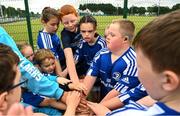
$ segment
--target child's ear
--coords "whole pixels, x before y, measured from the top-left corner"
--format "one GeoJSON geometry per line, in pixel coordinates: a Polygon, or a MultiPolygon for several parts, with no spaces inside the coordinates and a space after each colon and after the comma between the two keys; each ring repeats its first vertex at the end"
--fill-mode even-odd
{"type": "Polygon", "coordinates": [[[164,75],[162,81],[163,79],[163,85],[162,86],[164,90],[168,91],[172,91],[176,89],[177,89],[180,84],[180,80],[178,75],[175,73],[171,71],[164,71],[163,74],[164,75]]]}
{"type": "Polygon", "coordinates": [[[0,94],[0,112],[2,112],[6,110],[7,110],[7,102],[6,98],[7,96],[7,92],[4,92],[0,94]]]}
{"type": "Polygon", "coordinates": [[[124,41],[128,41],[129,39],[129,37],[128,36],[124,36],[124,41]]]}

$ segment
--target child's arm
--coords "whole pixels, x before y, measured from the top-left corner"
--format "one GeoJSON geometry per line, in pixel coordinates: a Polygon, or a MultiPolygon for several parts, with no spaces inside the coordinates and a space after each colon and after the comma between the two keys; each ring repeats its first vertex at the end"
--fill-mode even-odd
{"type": "Polygon", "coordinates": [[[83,82],[87,89],[85,92],[87,92],[84,94],[88,95],[88,94],[91,90],[96,80],[96,77],[87,75],[84,79],[83,82]]]}
{"type": "Polygon", "coordinates": [[[40,106],[50,106],[57,109],[61,110],[65,110],[66,109],[66,105],[60,101],[55,100],[55,99],[50,98],[46,98],[41,102],[40,106]]]}
{"type": "Polygon", "coordinates": [[[56,75],[64,77],[62,74],[62,71],[61,66],[59,62],[59,60],[55,59],[55,71],[56,75]]]}
{"type": "Polygon", "coordinates": [[[114,89],[113,89],[100,101],[102,102],[106,101],[110,99],[119,95],[120,93],[120,92],[114,89]]]}
{"type": "Polygon", "coordinates": [[[71,78],[72,82],[77,83],[79,83],[79,81],[75,66],[75,64],[73,56],[72,49],[70,48],[65,48],[64,51],[66,59],[66,63],[69,75],[70,75],[70,80],[71,78]]]}
{"type": "Polygon", "coordinates": [[[91,102],[87,102],[89,103],[87,104],[94,113],[98,116],[98,115],[101,116],[101,115],[104,116],[109,112],[111,111],[106,107],[101,104],[91,102]]]}
{"type": "Polygon", "coordinates": [[[67,97],[66,102],[67,108],[65,113],[64,116],[70,116],[75,115],[76,108],[78,105],[80,101],[80,93],[76,91],[72,91],[74,92],[69,93],[67,97]]]}

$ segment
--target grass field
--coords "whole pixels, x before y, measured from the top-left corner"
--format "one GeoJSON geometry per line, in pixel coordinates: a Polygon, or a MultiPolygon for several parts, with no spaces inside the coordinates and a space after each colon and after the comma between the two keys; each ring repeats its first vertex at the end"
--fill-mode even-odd
{"type": "MultiPolygon", "coordinates": [[[[1,24],[0,26],[4,27],[7,31],[14,39],[16,42],[19,41],[28,41],[28,33],[27,28],[26,21],[22,21],[22,22],[9,23],[5,24],[1,24]]],[[[100,35],[103,35],[105,27],[114,19],[122,18],[122,16],[95,16],[98,22],[98,26],[97,31],[100,35]]],[[[136,32],[137,32],[146,24],[154,18],[154,17],[145,16],[139,17],[141,16],[129,16],[128,19],[134,22],[136,26],[136,32]]],[[[33,42],[36,47],[36,42],[38,31],[42,29],[42,26],[39,19],[35,19],[37,20],[31,20],[33,41],[33,42]]],[[[62,26],[61,24],[59,30],[57,34],[60,35],[60,31],[62,30],[62,26]]]]}

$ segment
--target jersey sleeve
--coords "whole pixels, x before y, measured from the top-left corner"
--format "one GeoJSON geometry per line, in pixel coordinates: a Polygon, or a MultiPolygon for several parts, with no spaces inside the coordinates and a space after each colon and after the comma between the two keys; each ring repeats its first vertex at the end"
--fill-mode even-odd
{"type": "Polygon", "coordinates": [[[66,48],[70,48],[71,47],[70,43],[71,45],[71,39],[70,34],[69,36],[67,32],[63,30],[61,33],[62,42],[64,50],[66,48]]]}
{"type": "Polygon", "coordinates": [[[138,79],[138,77],[134,77],[123,75],[122,78],[121,76],[119,80],[114,87],[114,89],[120,92],[121,93],[123,93],[135,87],[140,83],[138,79]]]}
{"type": "Polygon", "coordinates": [[[100,55],[101,51],[100,51],[97,53],[96,54],[93,59],[93,61],[90,66],[90,67],[87,72],[87,75],[92,76],[98,77],[99,73],[100,65],[101,62],[100,61],[101,56],[100,58],[101,54],[100,55]]]}
{"type": "Polygon", "coordinates": [[[142,84],[139,84],[139,85],[129,91],[126,92],[119,95],[118,97],[122,103],[123,102],[125,104],[127,104],[130,100],[135,101],[136,101],[148,95],[147,94],[147,93],[145,89],[142,84]]]}
{"type": "Polygon", "coordinates": [[[24,57],[23,56],[20,52],[16,45],[14,41],[5,31],[1,26],[0,29],[0,43],[6,44],[7,45],[11,47],[15,53],[19,56],[20,60],[19,67],[22,75],[22,79],[28,79],[26,86],[29,90],[37,94],[43,95],[49,97],[58,99],[62,96],[64,91],[63,90],[59,88],[58,84],[56,82],[50,81],[44,76],[42,75],[38,69],[34,67],[32,63],[24,57]]]}

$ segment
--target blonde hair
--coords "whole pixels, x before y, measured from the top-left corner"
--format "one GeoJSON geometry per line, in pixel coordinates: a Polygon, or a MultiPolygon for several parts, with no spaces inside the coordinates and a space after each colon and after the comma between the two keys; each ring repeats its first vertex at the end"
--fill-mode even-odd
{"type": "Polygon", "coordinates": [[[39,49],[35,52],[33,62],[34,60],[34,64],[41,65],[44,60],[48,58],[55,59],[54,54],[48,49],[39,49]]]}
{"type": "Polygon", "coordinates": [[[132,40],[134,36],[135,28],[135,26],[133,22],[129,20],[125,19],[115,19],[117,20],[113,20],[112,23],[113,24],[117,23],[120,27],[120,31],[123,35],[128,37],[129,40],[132,40]]]}

